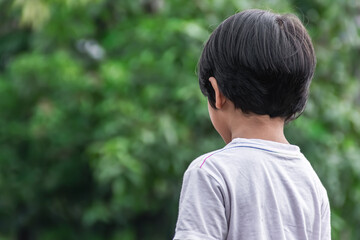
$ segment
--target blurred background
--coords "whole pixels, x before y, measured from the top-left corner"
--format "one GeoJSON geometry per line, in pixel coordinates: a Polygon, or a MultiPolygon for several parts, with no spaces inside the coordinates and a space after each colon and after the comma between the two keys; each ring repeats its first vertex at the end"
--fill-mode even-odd
{"type": "Polygon", "coordinates": [[[332,212],[332,239],[360,239],[360,1],[356,0],[121,0],[0,0],[0,240],[101,240],[170,239],[174,234],[182,176],[189,163],[199,155],[225,145],[212,127],[208,116],[206,100],[200,92],[195,71],[200,52],[211,31],[225,18],[239,11],[250,8],[272,9],[277,12],[293,12],[303,21],[313,39],[318,61],[307,109],[300,118],[286,126],[286,135],[291,143],[299,145],[317,172],[328,191],[332,212]]]}

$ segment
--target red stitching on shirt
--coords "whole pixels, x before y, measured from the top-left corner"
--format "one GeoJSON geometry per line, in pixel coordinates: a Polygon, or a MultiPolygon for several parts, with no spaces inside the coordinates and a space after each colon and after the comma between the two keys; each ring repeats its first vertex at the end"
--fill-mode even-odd
{"type": "Polygon", "coordinates": [[[215,152],[206,157],[200,167],[201,168],[207,159],[216,153],[219,153],[217,152],[219,151],[215,152]]]}

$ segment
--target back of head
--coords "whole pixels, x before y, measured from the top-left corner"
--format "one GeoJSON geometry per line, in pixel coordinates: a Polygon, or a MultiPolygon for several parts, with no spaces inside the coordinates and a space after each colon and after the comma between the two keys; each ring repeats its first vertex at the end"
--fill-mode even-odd
{"type": "Polygon", "coordinates": [[[229,17],[218,26],[211,35],[204,48],[198,64],[198,71],[200,87],[204,95],[208,97],[209,102],[215,109],[215,100],[214,91],[209,81],[210,76],[216,78],[221,93],[234,103],[235,107],[240,109],[245,113],[254,113],[260,115],[266,115],[283,118],[287,121],[291,120],[301,114],[305,107],[308,95],[309,86],[315,69],[316,61],[313,47],[309,36],[301,22],[295,15],[283,15],[261,10],[247,10],[229,17]]]}

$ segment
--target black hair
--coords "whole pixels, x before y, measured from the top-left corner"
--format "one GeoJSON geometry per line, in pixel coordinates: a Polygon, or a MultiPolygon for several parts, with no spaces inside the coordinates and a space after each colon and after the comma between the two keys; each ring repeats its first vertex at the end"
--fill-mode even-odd
{"type": "Polygon", "coordinates": [[[208,99],[211,106],[215,109],[215,93],[209,80],[210,76],[215,78],[222,94],[234,103],[235,108],[241,109],[244,113],[254,113],[260,115],[268,115],[272,117],[281,117],[288,121],[292,120],[302,113],[305,107],[308,96],[310,82],[313,76],[316,63],[315,53],[309,35],[299,19],[295,15],[289,14],[282,15],[262,10],[253,9],[244,11],[231,16],[222,22],[213,32],[205,45],[198,64],[198,74],[201,91],[208,99]]]}

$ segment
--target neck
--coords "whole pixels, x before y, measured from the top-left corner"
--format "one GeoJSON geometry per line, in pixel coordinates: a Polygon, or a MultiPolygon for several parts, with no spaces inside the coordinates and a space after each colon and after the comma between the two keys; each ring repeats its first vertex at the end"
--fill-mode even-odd
{"type": "Polygon", "coordinates": [[[228,136],[223,140],[227,143],[236,138],[260,139],[265,140],[288,144],[290,144],[285,137],[283,130],[284,128],[284,119],[280,118],[271,118],[267,115],[245,114],[244,115],[241,111],[240,115],[235,116],[228,121],[229,131],[228,136]]]}

